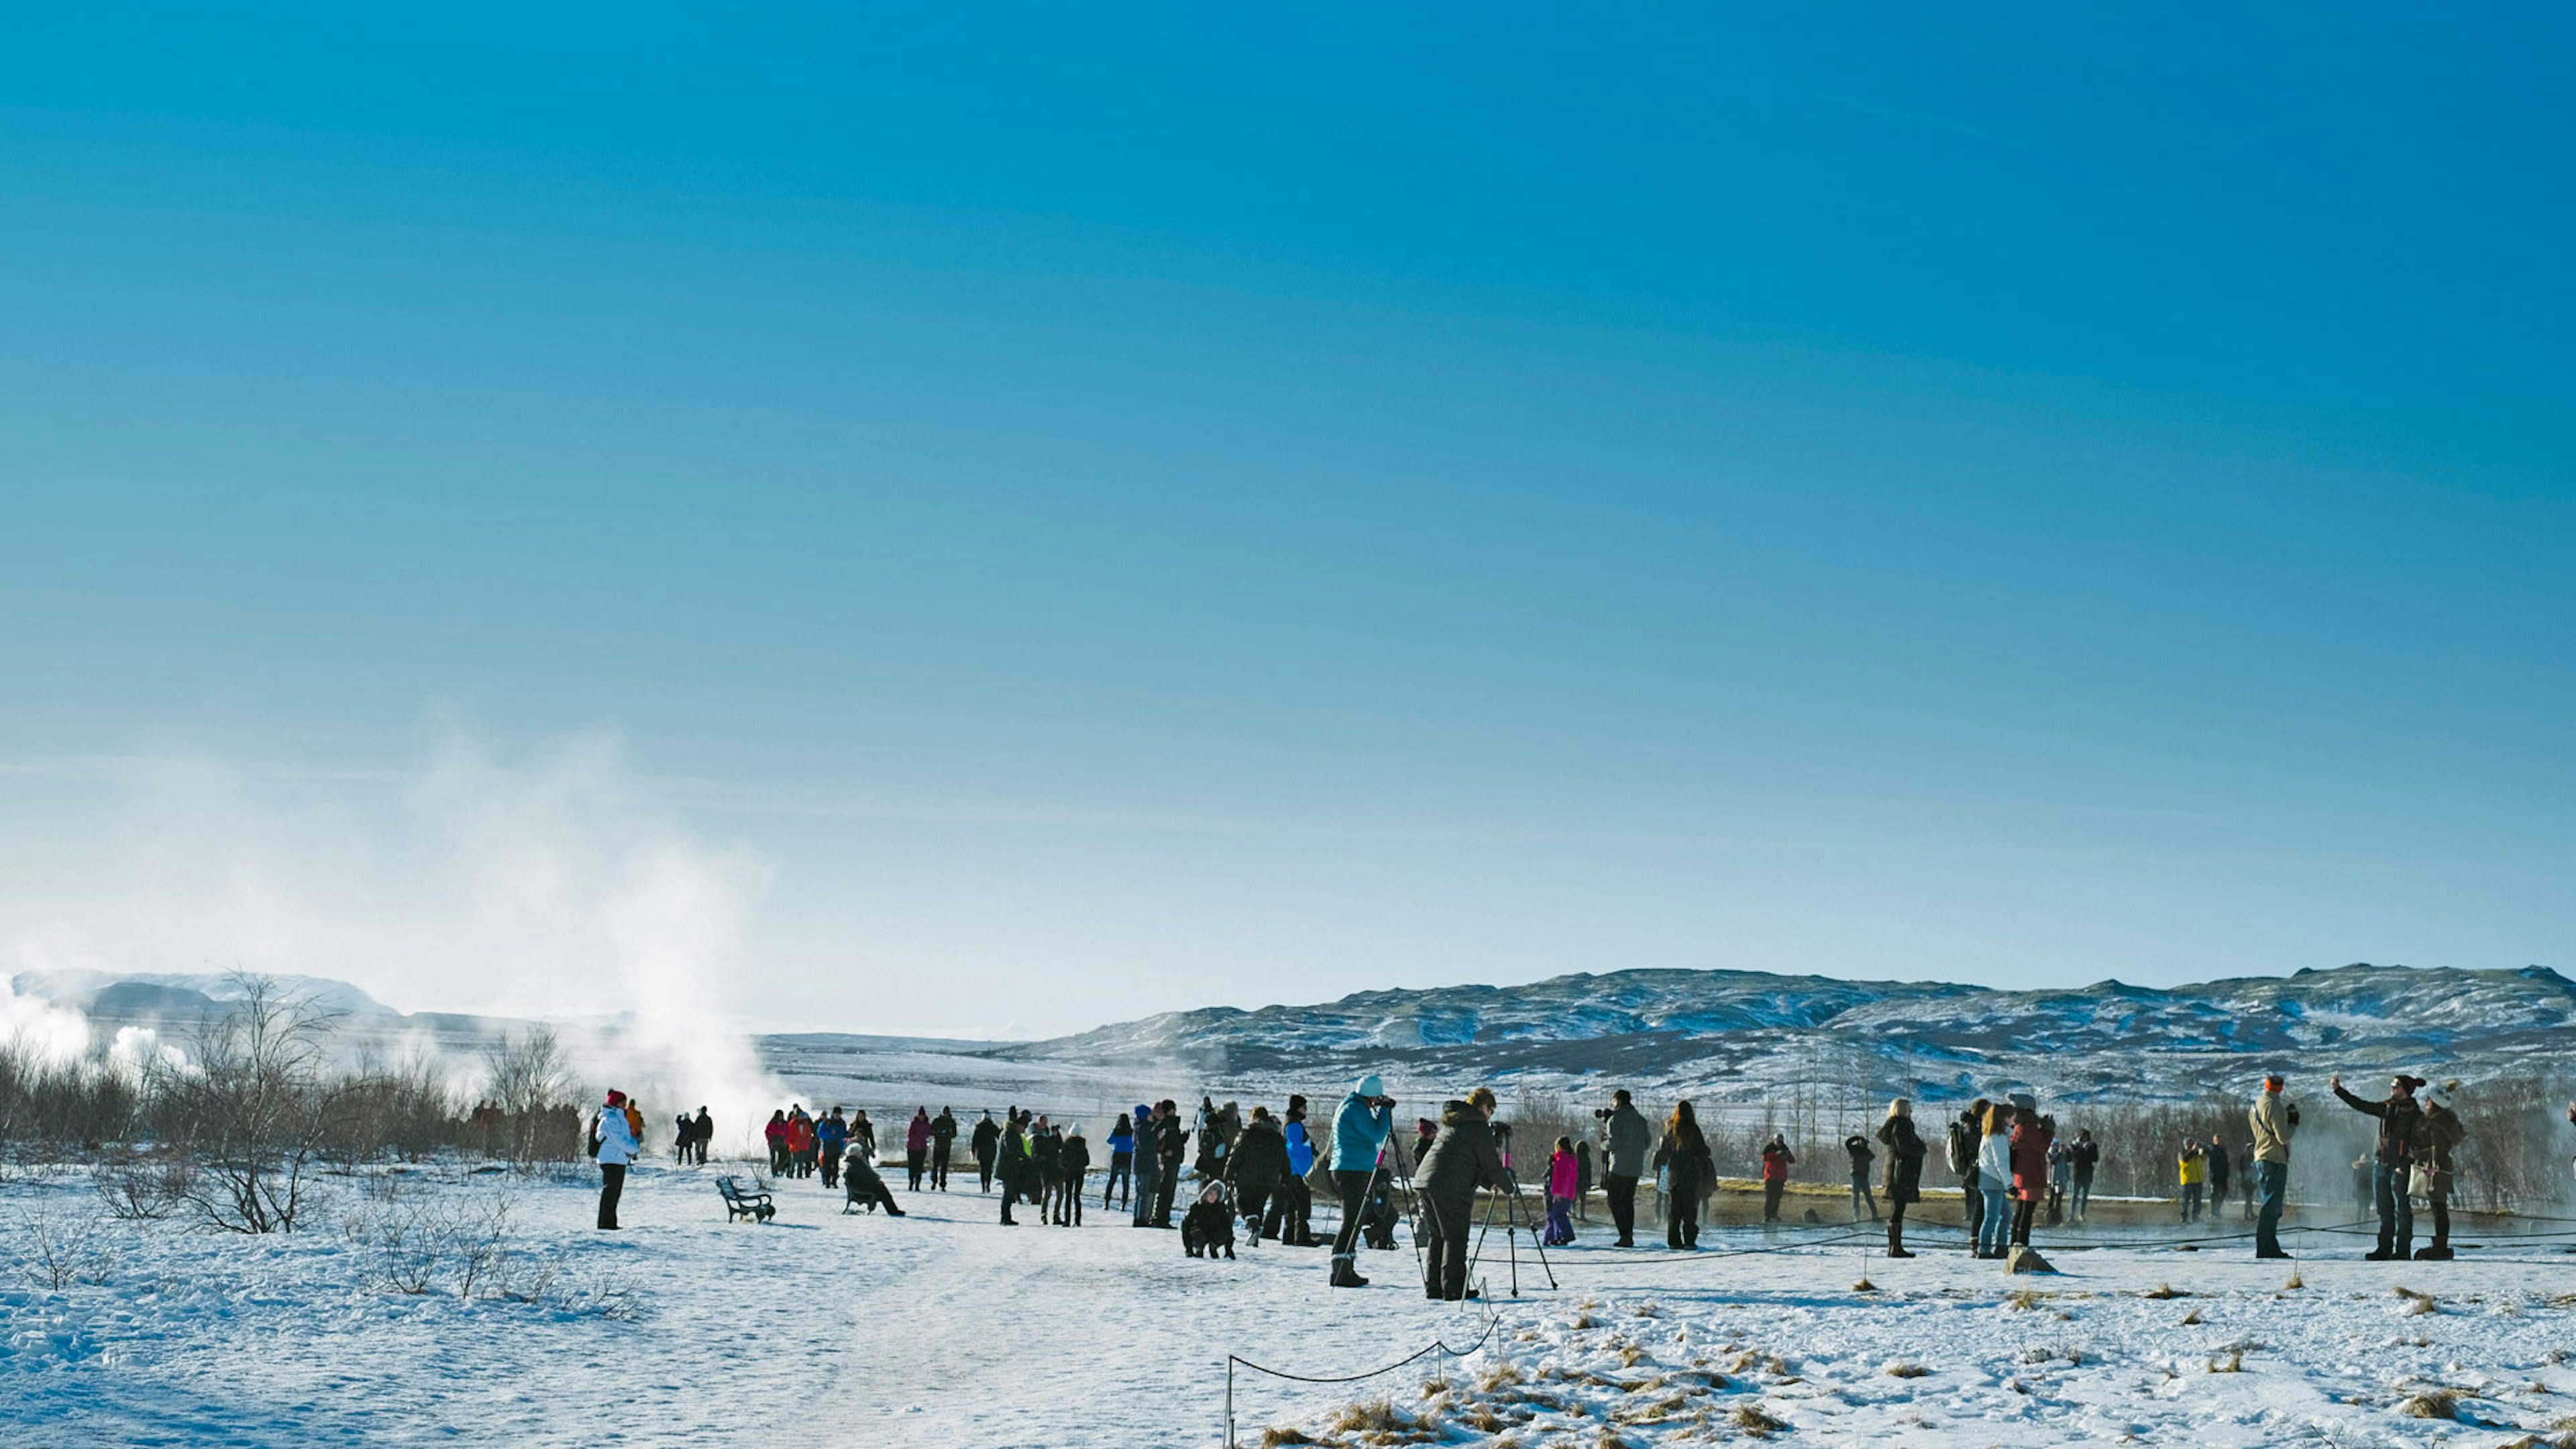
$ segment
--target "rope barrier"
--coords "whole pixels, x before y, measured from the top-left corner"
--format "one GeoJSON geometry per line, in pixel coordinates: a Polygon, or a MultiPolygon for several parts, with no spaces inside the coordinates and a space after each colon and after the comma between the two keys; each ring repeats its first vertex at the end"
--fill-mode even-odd
{"type": "Polygon", "coordinates": [[[1500,1315],[1488,1310],[1486,1325],[1478,1338],[1464,1349],[1453,1347],[1439,1338],[1403,1358],[1373,1370],[1351,1375],[1329,1376],[1302,1375],[1272,1368],[1231,1353],[1227,1354],[1227,1381],[1225,1407],[1227,1449],[1237,1449],[1234,1403],[1236,1370],[1240,1368],[1290,1382],[1331,1385],[1361,1382],[1393,1373],[1429,1356],[1440,1355],[1440,1382],[1446,1382],[1445,1359],[1469,1357],[1490,1341],[1500,1325],[1500,1315]]]}

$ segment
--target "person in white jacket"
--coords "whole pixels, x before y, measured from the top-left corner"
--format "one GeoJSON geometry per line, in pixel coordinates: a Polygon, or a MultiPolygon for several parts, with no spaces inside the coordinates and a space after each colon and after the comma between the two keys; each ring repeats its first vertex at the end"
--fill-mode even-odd
{"type": "Polygon", "coordinates": [[[1982,1202],[1976,1257],[1992,1259],[2005,1258],[2012,1222],[2010,1199],[2012,1180],[2009,1131],[2016,1107],[2009,1102],[1990,1104],[1977,1156],[1978,1181],[1982,1202]]]}
{"type": "Polygon", "coordinates": [[[602,1175],[596,1227],[601,1230],[618,1230],[617,1210],[628,1166],[641,1149],[629,1118],[625,1093],[611,1089],[593,1119],[592,1133],[597,1145],[594,1153],[602,1175]]]}

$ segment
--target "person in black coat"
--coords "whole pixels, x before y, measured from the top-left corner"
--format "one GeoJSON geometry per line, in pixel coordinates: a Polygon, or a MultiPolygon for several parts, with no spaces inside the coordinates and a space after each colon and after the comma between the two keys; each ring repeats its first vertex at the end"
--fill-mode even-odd
{"type": "Polygon", "coordinates": [[[1713,1156],[1697,1123],[1692,1103],[1684,1099],[1677,1104],[1650,1165],[1664,1177],[1663,1200],[1667,1221],[1668,1246],[1675,1250],[1696,1251],[1700,1202],[1714,1184],[1716,1175],[1713,1156]]]}
{"type": "Polygon", "coordinates": [[[1225,1160],[1224,1176],[1234,1189],[1237,1211],[1244,1217],[1247,1246],[1259,1245],[1263,1213],[1272,1193],[1279,1190],[1289,1177],[1289,1159],[1285,1135],[1265,1107],[1256,1105],[1252,1110],[1252,1117],[1225,1160]]]}
{"type": "Polygon", "coordinates": [[[1887,1230],[1887,1255],[1893,1259],[1915,1256],[1903,1247],[1902,1232],[1907,1207],[1919,1199],[1921,1169],[1926,1149],[1911,1120],[1909,1099],[1899,1097],[1891,1101],[1888,1114],[1877,1131],[1877,1140],[1887,1149],[1883,1181],[1884,1197],[1888,1207],[1887,1230]]]}
{"type": "Polygon", "coordinates": [[[1057,1145],[1056,1161],[1062,1184],[1053,1221],[1060,1226],[1079,1226],[1081,1222],[1083,1181],[1090,1165],[1090,1154],[1087,1142],[1077,1126],[1065,1135],[1057,1145]]]}
{"type": "Polygon", "coordinates": [[[987,1109],[972,1131],[969,1144],[978,1164],[979,1191],[988,1192],[992,1189],[997,1152],[1001,1137],[1001,1130],[987,1109]]]}
{"type": "Polygon", "coordinates": [[[1159,1181],[1155,1182],[1153,1227],[1173,1228],[1172,1215],[1191,1129],[1182,1123],[1176,1101],[1167,1098],[1157,1106],[1161,1119],[1156,1130],[1156,1161],[1160,1169],[1159,1181]]]}
{"type": "Polygon", "coordinates": [[[1465,1099],[1445,1102],[1435,1138],[1421,1157],[1413,1183],[1425,1217],[1425,1285],[1428,1298],[1458,1300],[1469,1296],[1466,1286],[1468,1238],[1473,1221],[1474,1194],[1479,1186],[1501,1188],[1510,1178],[1497,1148],[1490,1121],[1497,1100],[1491,1090],[1480,1086],[1465,1099]]]}

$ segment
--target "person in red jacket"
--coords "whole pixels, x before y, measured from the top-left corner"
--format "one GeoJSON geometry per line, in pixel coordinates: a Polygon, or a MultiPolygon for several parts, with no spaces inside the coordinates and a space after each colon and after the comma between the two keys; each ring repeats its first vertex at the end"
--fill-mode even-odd
{"type": "Polygon", "coordinates": [[[1761,1151],[1761,1172],[1764,1194],[1764,1219],[1766,1223],[1778,1221],[1782,1199],[1788,1179],[1788,1169],[1796,1160],[1786,1143],[1784,1136],[1775,1133],[1761,1151]]]}
{"type": "Polygon", "coordinates": [[[764,1136],[770,1155],[772,1175],[785,1176],[789,1165],[789,1130],[784,1110],[774,1110],[773,1115],[764,1128],[764,1136]]]}
{"type": "Polygon", "coordinates": [[[2010,1241],[2015,1245],[2028,1246],[2037,1204],[2048,1194],[2049,1152],[2054,1136],[2054,1120],[2037,1112],[2035,1099],[2025,1094],[2014,1094],[2015,1120],[2010,1133],[2010,1157],[2013,1195],[2016,1200],[2010,1241]]]}
{"type": "Polygon", "coordinates": [[[788,1140],[791,1174],[798,1177],[811,1177],[815,1170],[817,1144],[811,1121],[800,1106],[791,1111],[788,1120],[788,1140]]]}

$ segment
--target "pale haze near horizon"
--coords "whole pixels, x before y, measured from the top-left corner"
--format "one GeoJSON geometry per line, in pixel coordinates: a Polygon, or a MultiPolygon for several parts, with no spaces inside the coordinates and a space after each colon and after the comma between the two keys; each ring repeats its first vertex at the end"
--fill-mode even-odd
{"type": "Polygon", "coordinates": [[[2023,986],[2200,980],[2365,960],[2487,968],[2576,962],[2576,536],[2564,186],[2574,119],[2553,97],[2566,16],[2460,30],[2396,8],[2243,18],[2225,42],[2098,18],[1881,16],[1827,36],[1786,17],[1585,21],[1507,9],[1458,28],[1382,15],[1255,25],[1185,12],[1033,17],[994,35],[939,17],[635,15],[618,30],[493,12],[133,29],[75,13],[28,21],[3,72],[0,423],[0,966],[326,974],[410,1008],[615,1011],[633,954],[673,943],[743,1019],[769,1026],[993,1037],[1046,1035],[1177,1008],[1638,967],[1723,967],[2023,986]]]}

